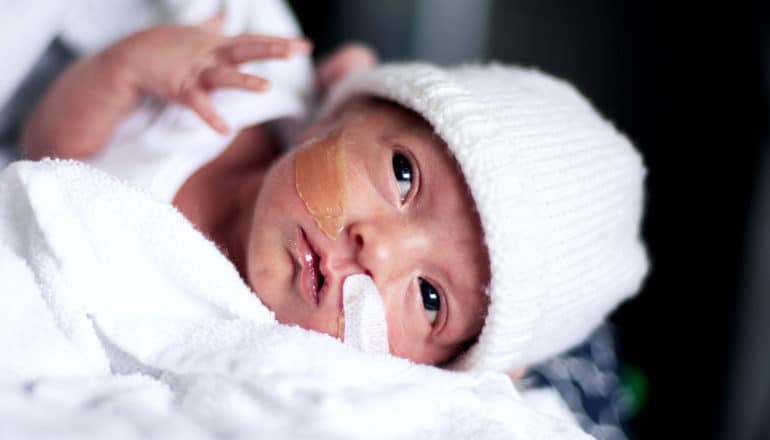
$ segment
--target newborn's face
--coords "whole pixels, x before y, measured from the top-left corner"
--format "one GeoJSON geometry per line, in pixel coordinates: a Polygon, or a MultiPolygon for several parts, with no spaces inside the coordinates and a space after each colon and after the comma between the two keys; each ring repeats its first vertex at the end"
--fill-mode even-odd
{"type": "Polygon", "coordinates": [[[281,322],[341,337],[342,283],[350,274],[365,273],[372,277],[384,300],[391,353],[417,362],[435,364],[451,358],[462,346],[480,333],[486,312],[487,298],[483,291],[489,280],[488,259],[485,252],[480,224],[459,168],[445,146],[424,120],[396,106],[378,101],[350,103],[348,111],[310,128],[302,145],[286,154],[269,171],[257,198],[246,251],[246,272],[250,285],[281,322]]]}

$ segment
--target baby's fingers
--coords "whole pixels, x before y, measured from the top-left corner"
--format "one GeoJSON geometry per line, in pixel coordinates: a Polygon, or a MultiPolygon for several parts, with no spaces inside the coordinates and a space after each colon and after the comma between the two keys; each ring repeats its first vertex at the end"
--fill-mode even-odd
{"type": "Polygon", "coordinates": [[[206,92],[201,89],[195,89],[186,93],[181,101],[185,105],[192,109],[194,111],[209,125],[215,130],[222,134],[227,134],[229,130],[228,126],[221,117],[219,117],[212,106],[207,92],[206,92]]]}
{"type": "Polygon", "coordinates": [[[220,49],[220,54],[228,63],[237,64],[259,59],[278,58],[286,58],[298,54],[308,54],[313,47],[307,40],[299,39],[293,39],[244,34],[231,39],[230,43],[220,49]]]}
{"type": "Polygon", "coordinates": [[[205,69],[201,74],[201,82],[208,88],[220,88],[224,87],[235,88],[257,91],[263,91],[267,89],[268,85],[268,81],[257,76],[243,73],[233,67],[227,66],[216,66],[205,69]]]}

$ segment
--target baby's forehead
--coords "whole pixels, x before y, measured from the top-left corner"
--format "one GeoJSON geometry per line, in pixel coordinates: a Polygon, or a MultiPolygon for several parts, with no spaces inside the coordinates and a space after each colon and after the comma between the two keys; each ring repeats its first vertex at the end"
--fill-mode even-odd
{"type": "Polygon", "coordinates": [[[417,113],[410,109],[392,101],[377,97],[365,95],[360,95],[347,100],[331,116],[341,123],[354,123],[376,118],[388,129],[394,131],[407,131],[427,136],[435,136],[443,143],[437,136],[429,122],[417,113]]]}
{"type": "Polygon", "coordinates": [[[432,163],[438,162],[445,168],[449,168],[449,172],[456,173],[466,188],[464,175],[459,164],[445,142],[436,132],[431,124],[418,113],[397,103],[380,98],[367,96],[354,98],[345,104],[345,108],[338,117],[341,124],[355,127],[361,130],[367,130],[387,142],[406,143],[424,155],[423,159],[427,159],[432,163]]]}

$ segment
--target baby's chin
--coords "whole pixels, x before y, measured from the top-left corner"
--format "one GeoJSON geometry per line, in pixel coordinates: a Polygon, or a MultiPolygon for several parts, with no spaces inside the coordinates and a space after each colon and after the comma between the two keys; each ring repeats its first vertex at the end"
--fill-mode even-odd
{"type": "Polygon", "coordinates": [[[306,330],[326,335],[344,342],[342,336],[344,333],[344,329],[339,333],[339,327],[335,325],[328,320],[321,320],[314,317],[305,317],[301,318],[293,316],[280,316],[276,313],[276,318],[279,323],[290,326],[295,326],[300,327],[306,330]]]}

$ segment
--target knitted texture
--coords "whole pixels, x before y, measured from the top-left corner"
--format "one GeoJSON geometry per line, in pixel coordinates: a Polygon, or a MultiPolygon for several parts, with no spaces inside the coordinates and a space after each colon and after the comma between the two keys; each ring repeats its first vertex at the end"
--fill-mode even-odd
{"type": "Polygon", "coordinates": [[[321,113],[331,112],[353,95],[368,94],[394,101],[422,115],[448,146],[461,167],[480,218],[491,265],[490,302],[485,322],[477,343],[453,363],[452,368],[509,371],[532,364],[563,351],[583,340],[620,302],[636,293],[649,265],[639,232],[643,201],[643,182],[646,172],[641,159],[628,140],[599,115],[580,93],[567,83],[532,69],[499,65],[471,65],[444,69],[422,63],[386,65],[348,77],[332,90],[321,113]]]}

